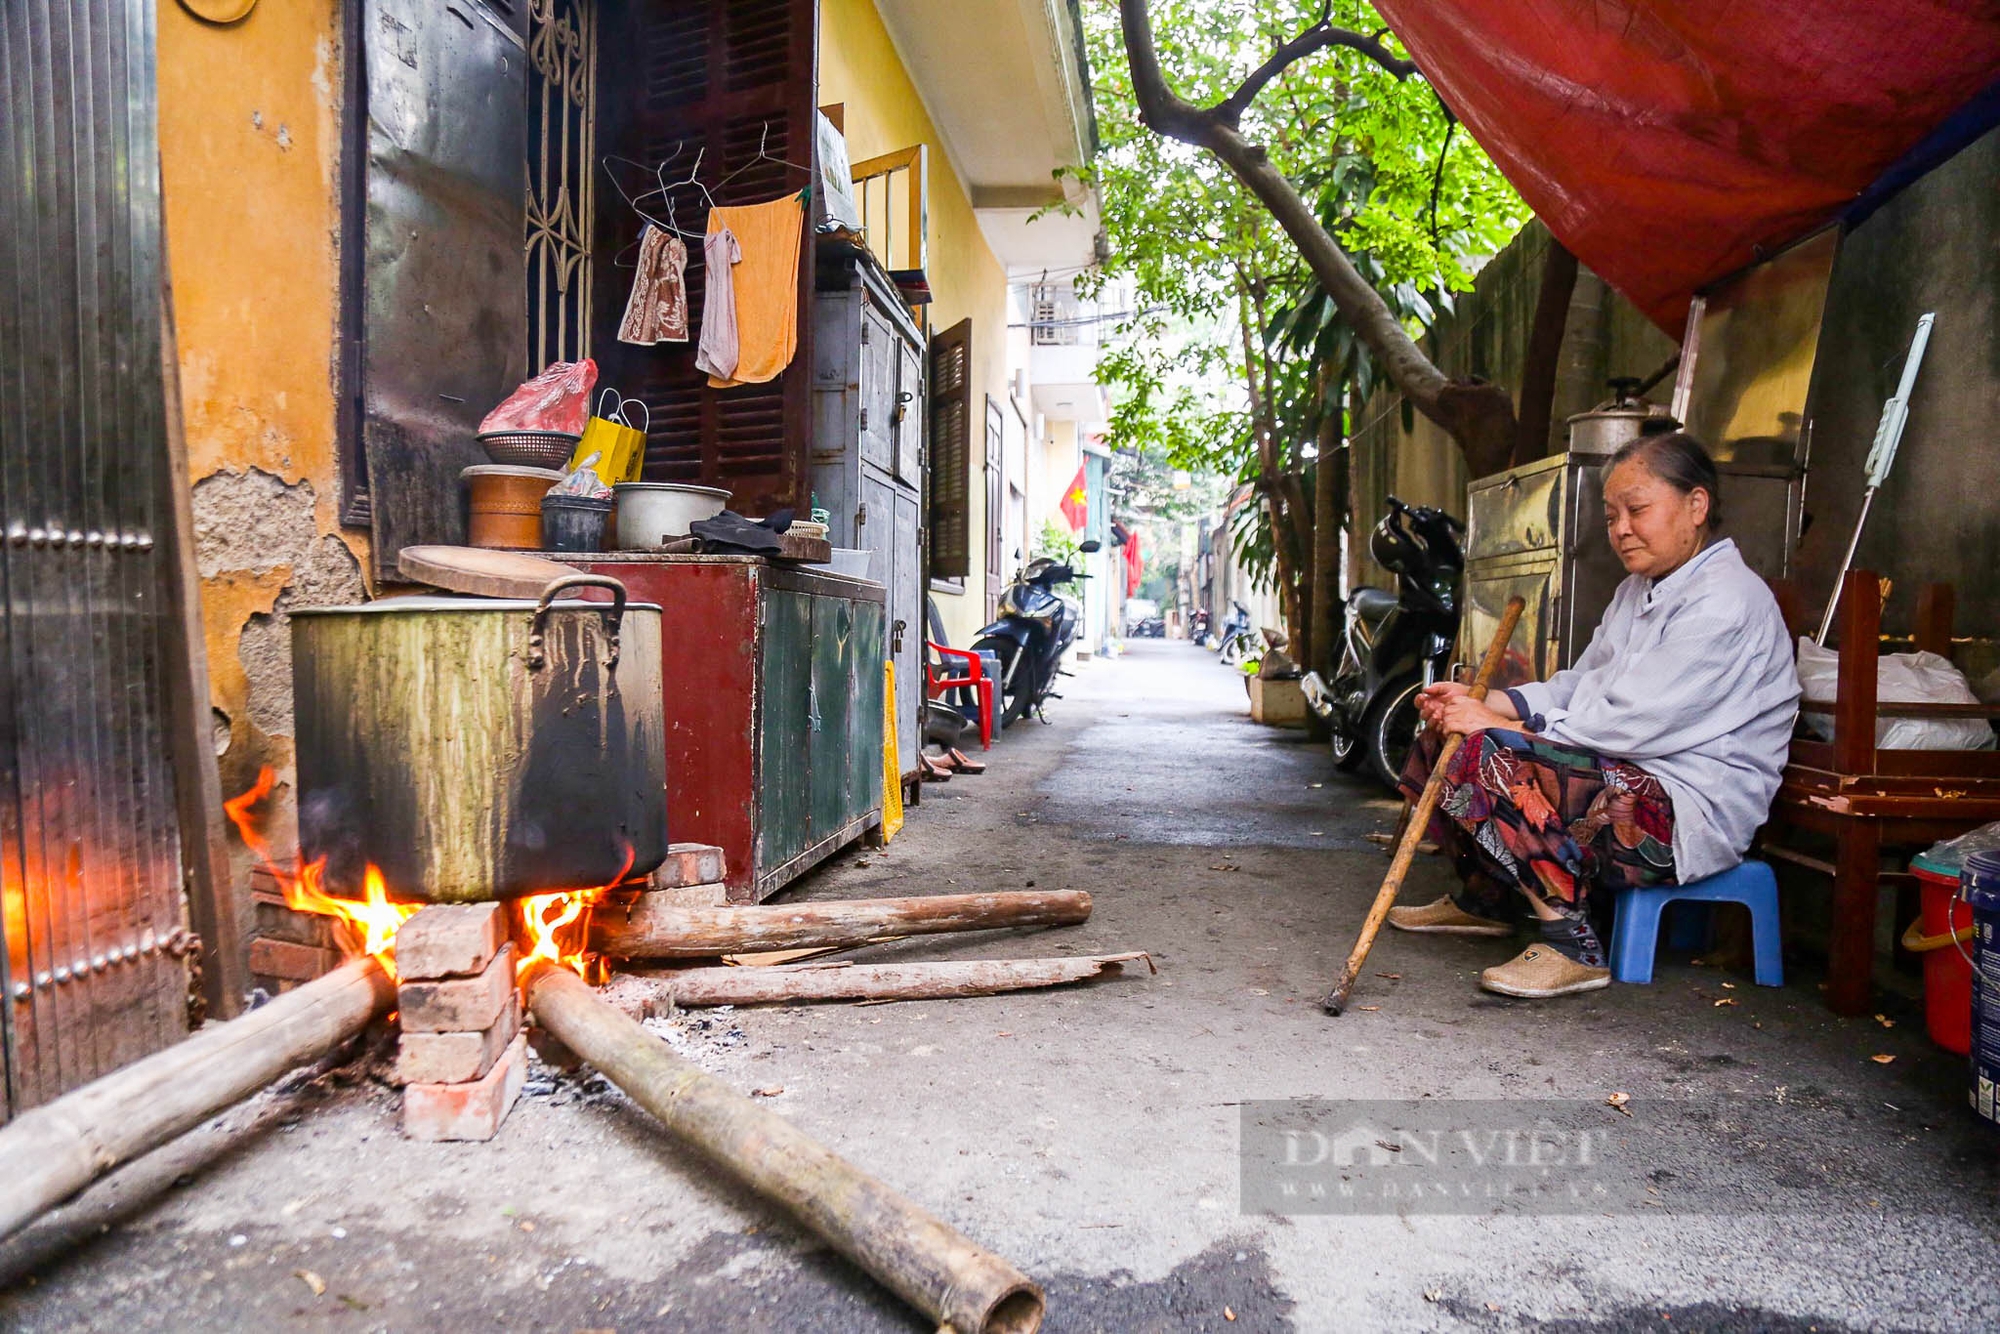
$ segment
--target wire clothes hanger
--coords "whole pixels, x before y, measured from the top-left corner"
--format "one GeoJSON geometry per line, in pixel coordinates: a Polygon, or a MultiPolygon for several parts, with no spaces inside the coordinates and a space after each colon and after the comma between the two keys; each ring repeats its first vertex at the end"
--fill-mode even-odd
{"type": "MultiPolygon", "coordinates": [[[[771,121],[765,120],[762,125],[759,147],[757,154],[720,180],[717,185],[718,190],[760,162],[770,162],[804,172],[810,181],[812,169],[768,153],[768,137],[771,121]]],[[[805,188],[810,189],[810,184],[805,188]]]]}
{"type": "MultiPolygon", "coordinates": [[[[698,191],[711,209],[715,207],[715,202],[708,188],[697,178],[706,146],[697,151],[692,167],[686,177],[668,182],[664,174],[666,165],[679,157],[685,143],[683,139],[661,162],[650,168],[641,163],[614,155],[607,155],[602,163],[607,176],[622,199],[641,219],[656,228],[695,241],[703,240],[704,233],[681,228],[678,223],[673,195],[675,191],[691,186],[698,191]],[[627,191],[617,172],[612,169],[614,163],[630,167],[651,177],[654,186],[635,195],[627,191]],[[666,221],[656,217],[641,205],[656,198],[665,204],[666,221]]],[[[634,267],[626,259],[640,242],[634,241],[612,258],[615,267],[634,267]]]]}

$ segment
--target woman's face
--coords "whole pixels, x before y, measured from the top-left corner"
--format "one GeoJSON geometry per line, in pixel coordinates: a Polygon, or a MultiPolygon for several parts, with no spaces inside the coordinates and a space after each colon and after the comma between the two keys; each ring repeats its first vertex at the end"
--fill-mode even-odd
{"type": "Polygon", "coordinates": [[[1631,458],[1615,466],[1604,480],[1605,517],[1610,544],[1629,573],[1660,579],[1686,562],[1701,546],[1710,497],[1700,486],[1684,494],[1655,475],[1641,458],[1631,458]]]}

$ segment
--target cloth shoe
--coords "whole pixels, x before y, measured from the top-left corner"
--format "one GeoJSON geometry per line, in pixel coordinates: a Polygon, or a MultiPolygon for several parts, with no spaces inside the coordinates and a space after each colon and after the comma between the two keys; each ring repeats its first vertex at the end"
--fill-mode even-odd
{"type": "Polygon", "coordinates": [[[1387,917],[1388,923],[1397,929],[1410,932],[1485,937],[1507,937],[1513,934],[1514,928],[1506,923],[1476,916],[1462,910],[1447,894],[1428,905],[1393,907],[1387,917]]]}
{"type": "Polygon", "coordinates": [[[1549,998],[1605,988],[1611,983],[1609,968],[1586,966],[1544,943],[1531,946],[1507,963],[1484,970],[1479,978],[1482,989],[1505,995],[1533,999],[1549,998]]]}

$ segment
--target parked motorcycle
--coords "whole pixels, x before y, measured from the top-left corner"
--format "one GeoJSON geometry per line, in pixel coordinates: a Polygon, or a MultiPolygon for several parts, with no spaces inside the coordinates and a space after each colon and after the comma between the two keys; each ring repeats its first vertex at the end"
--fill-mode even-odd
{"type": "Polygon", "coordinates": [[[1232,600],[1230,613],[1225,619],[1221,628],[1218,650],[1219,658],[1223,665],[1232,667],[1240,664],[1247,655],[1254,655],[1259,648],[1252,637],[1251,618],[1248,608],[1240,601],[1232,600]]]}
{"type": "Polygon", "coordinates": [[[1457,519],[1431,506],[1407,506],[1391,495],[1387,511],[1370,536],[1372,558],[1397,577],[1397,592],[1371,587],[1356,587],[1348,596],[1340,662],[1330,682],[1310,672],[1301,683],[1310,707],[1328,723],[1335,765],[1348,771],[1365,762],[1377,780],[1394,789],[1420,724],[1415,698],[1424,685],[1447,678],[1458,628],[1464,527],[1457,519]]]}
{"type": "MultiPolygon", "coordinates": [[[[998,604],[999,618],[981,629],[972,650],[993,652],[1001,663],[997,692],[1004,704],[999,722],[1003,729],[1034,711],[1040,716],[1046,699],[1061,697],[1052,690],[1064,656],[1076,637],[1081,611],[1075,602],[1056,591],[1058,587],[1084,577],[1070,566],[1044,557],[1030,562],[1018,574],[998,604]]],[[[1088,539],[1078,549],[1085,554],[1100,550],[1101,543],[1088,539]]]]}

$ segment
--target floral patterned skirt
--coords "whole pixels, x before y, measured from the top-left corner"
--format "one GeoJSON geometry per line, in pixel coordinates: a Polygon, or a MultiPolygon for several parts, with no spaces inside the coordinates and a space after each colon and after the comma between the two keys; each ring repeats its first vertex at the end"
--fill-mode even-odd
{"type": "MultiPolygon", "coordinates": [[[[1429,836],[1453,852],[1466,887],[1459,906],[1476,915],[1505,920],[1521,906],[1515,891],[1538,898],[1573,924],[1587,928],[1592,891],[1672,883],[1675,879],[1672,845],[1674,815],[1670,797],[1657,778],[1633,764],[1513,731],[1496,729],[1471,734],[1450,761],[1429,836]]],[[[1439,733],[1426,728],[1404,768],[1401,788],[1414,800],[1426,782],[1443,744],[1439,733]]]]}

